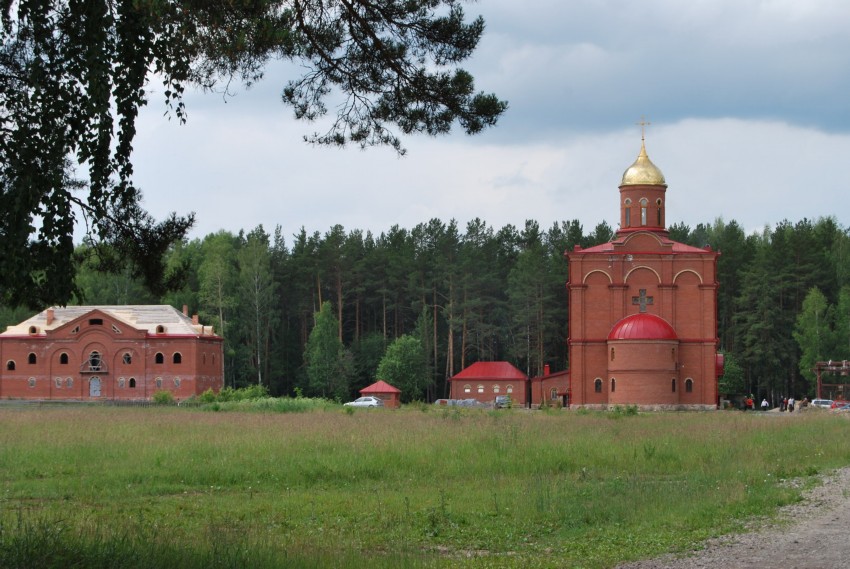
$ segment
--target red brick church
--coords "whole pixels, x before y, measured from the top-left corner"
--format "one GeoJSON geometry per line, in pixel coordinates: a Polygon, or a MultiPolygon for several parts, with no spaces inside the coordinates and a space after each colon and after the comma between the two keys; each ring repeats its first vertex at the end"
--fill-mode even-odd
{"type": "Polygon", "coordinates": [[[568,334],[569,372],[540,378],[532,382],[532,399],[556,399],[574,405],[602,408],[613,405],[637,405],[644,408],[671,409],[715,409],[718,403],[718,378],[722,373],[722,356],[717,351],[717,252],[672,241],[666,228],[666,181],[661,171],[649,160],[643,140],[637,160],[624,172],[619,188],[620,228],[611,242],[585,249],[578,246],[566,253],[569,264],[569,329],[568,334]]]}
{"type": "Polygon", "coordinates": [[[148,306],[74,306],[49,308],[0,334],[0,399],[73,400],[149,400],[157,391],[169,391],[178,400],[202,393],[208,389],[219,390],[223,385],[223,339],[214,333],[212,327],[199,324],[197,316],[189,317],[187,307],[181,312],[168,305],[148,306]]]}

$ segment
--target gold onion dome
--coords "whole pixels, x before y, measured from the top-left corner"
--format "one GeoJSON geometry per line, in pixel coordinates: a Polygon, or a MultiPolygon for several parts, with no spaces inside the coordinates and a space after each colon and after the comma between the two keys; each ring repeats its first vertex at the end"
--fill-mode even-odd
{"type": "Polygon", "coordinates": [[[643,139],[639,155],[635,161],[624,173],[622,179],[621,186],[632,185],[667,185],[663,174],[650,160],[646,152],[643,139]]]}

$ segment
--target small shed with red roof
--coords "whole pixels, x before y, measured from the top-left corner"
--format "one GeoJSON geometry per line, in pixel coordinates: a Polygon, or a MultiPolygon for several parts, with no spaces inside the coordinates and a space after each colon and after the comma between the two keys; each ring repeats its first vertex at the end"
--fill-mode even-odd
{"type": "Polygon", "coordinates": [[[530,379],[531,406],[569,407],[570,403],[570,374],[569,370],[565,370],[552,373],[550,369],[550,364],[545,364],[543,375],[531,378],[530,379]]]}
{"type": "Polygon", "coordinates": [[[526,394],[527,390],[528,378],[523,372],[508,362],[499,361],[497,362],[477,362],[469,366],[451,378],[451,399],[475,399],[480,402],[489,404],[494,403],[496,397],[500,395],[510,395],[513,404],[522,406],[526,405],[527,399],[526,394]]]}
{"type": "Polygon", "coordinates": [[[380,380],[360,390],[360,394],[364,396],[374,396],[379,398],[384,402],[384,406],[388,408],[398,408],[400,405],[400,399],[401,391],[395,387],[382,380],[380,380]]]}

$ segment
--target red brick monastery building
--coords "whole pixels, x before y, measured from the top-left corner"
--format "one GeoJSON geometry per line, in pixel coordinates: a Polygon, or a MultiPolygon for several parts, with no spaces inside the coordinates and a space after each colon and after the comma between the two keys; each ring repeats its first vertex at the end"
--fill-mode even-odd
{"type": "MultiPolygon", "coordinates": [[[[568,371],[550,374],[547,368],[543,376],[528,380],[531,405],[550,404],[604,408],[614,405],[635,405],[647,409],[716,409],[718,402],[718,378],[723,372],[722,355],[717,353],[717,252],[672,241],[666,228],[666,181],[661,171],[649,160],[643,139],[637,160],[624,172],[619,188],[620,228],[611,242],[585,249],[578,246],[565,253],[569,263],[568,371]]],[[[452,378],[452,398],[484,396],[490,402],[495,396],[487,383],[469,380],[460,391],[462,377],[471,367],[452,378]]]]}
{"type": "Polygon", "coordinates": [[[475,362],[457,374],[450,378],[451,385],[450,394],[451,399],[475,399],[482,403],[493,404],[496,396],[503,395],[510,396],[514,405],[525,406],[528,379],[527,375],[508,362],[500,361],[498,362],[475,362]]]}
{"type": "Polygon", "coordinates": [[[69,400],[148,400],[158,391],[169,391],[178,399],[184,399],[211,389],[217,391],[223,387],[223,339],[214,333],[212,327],[199,324],[197,316],[189,317],[185,306],[182,313],[170,306],[74,306],[49,308],[0,334],[0,399],[69,400]]]}

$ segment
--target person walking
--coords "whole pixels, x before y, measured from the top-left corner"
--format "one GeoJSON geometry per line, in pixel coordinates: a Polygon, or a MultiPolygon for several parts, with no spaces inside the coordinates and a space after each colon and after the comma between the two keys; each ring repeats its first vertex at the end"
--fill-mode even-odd
{"type": "Polygon", "coordinates": [[[795,401],[793,397],[789,397],[788,402],[788,410],[789,412],[793,412],[794,411],[795,401]]]}
{"type": "Polygon", "coordinates": [[[762,401],[761,404],[761,410],[763,411],[767,411],[769,407],[769,404],[765,397],[762,401]]]}

